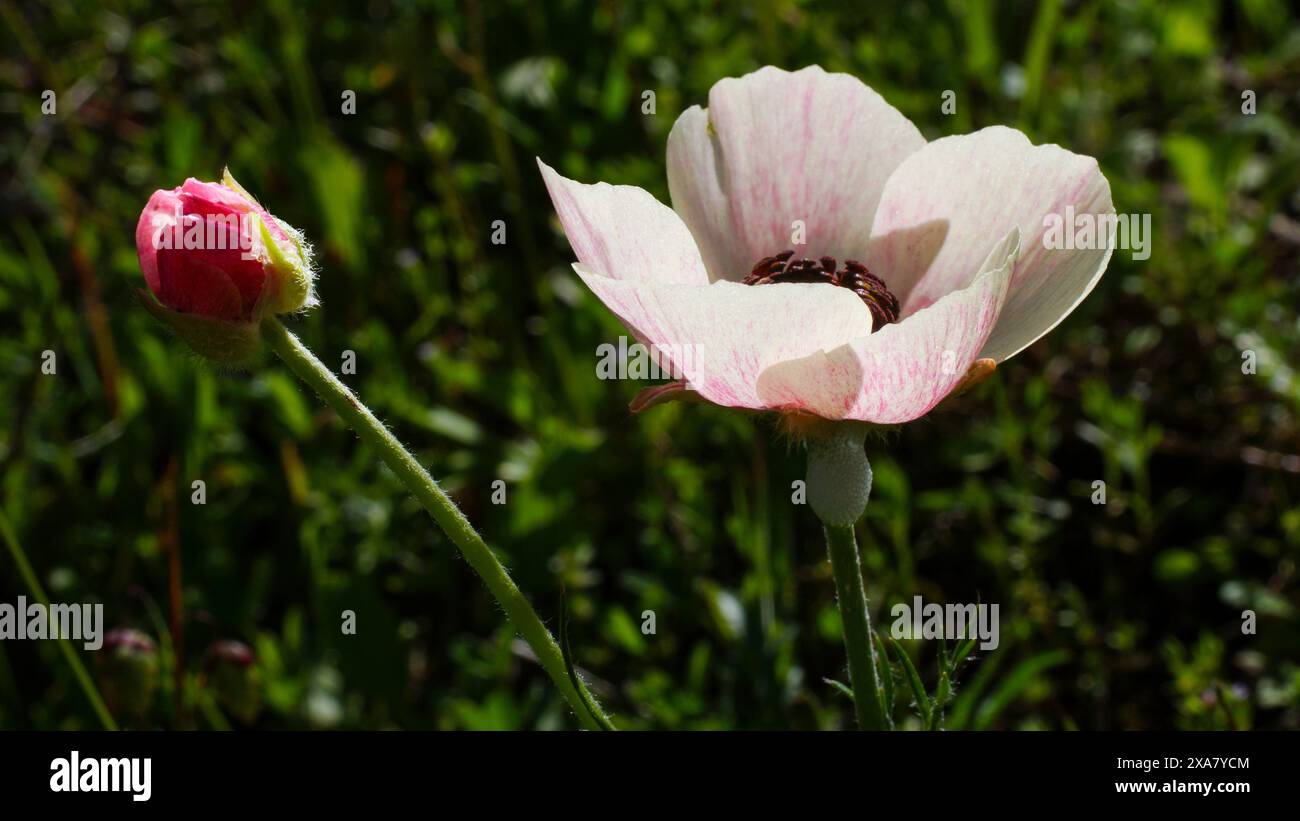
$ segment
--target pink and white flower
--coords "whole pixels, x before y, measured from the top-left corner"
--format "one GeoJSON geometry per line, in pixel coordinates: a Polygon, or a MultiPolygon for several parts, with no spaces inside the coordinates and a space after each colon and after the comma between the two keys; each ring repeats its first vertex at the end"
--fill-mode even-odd
{"type": "Polygon", "coordinates": [[[639,187],[577,183],[538,163],[577,260],[573,268],[592,291],[647,345],[694,352],[679,365],[688,387],[707,401],[730,407],[810,413],[828,419],[893,424],[920,418],[967,380],[1018,353],[1057,325],[1097,285],[1112,249],[1048,249],[1043,242],[1045,216],[1073,207],[1076,214],[1113,214],[1109,185],[1094,159],[1051,145],[1035,146],[1017,130],[998,126],[927,143],[914,125],[859,79],[813,66],[792,73],[771,67],[713,85],[706,110],[694,105],[678,118],[668,138],[667,159],[671,209],[639,187]]]}

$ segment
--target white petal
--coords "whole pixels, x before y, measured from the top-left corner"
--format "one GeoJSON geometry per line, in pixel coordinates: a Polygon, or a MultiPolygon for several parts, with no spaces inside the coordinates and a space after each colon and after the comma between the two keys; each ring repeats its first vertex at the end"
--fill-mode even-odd
{"type": "Polygon", "coordinates": [[[614,278],[668,284],[707,284],[708,278],[695,242],[677,214],[644,190],[633,186],[612,186],[605,183],[584,184],[565,178],[539,159],[538,164],[559,217],[576,256],[581,263],[614,278]]]}
{"type": "Polygon", "coordinates": [[[972,134],[936,140],[906,159],[888,181],[875,216],[868,264],[903,302],[904,317],[929,305],[952,291],[966,287],[991,241],[1016,226],[1020,231],[1023,244],[1002,316],[980,355],[1002,361],[1019,352],[1058,324],[1096,286],[1110,257],[1110,248],[1083,250],[1046,249],[1044,216],[1064,213],[1068,205],[1081,214],[1113,214],[1109,185],[1093,158],[1075,154],[1054,145],[1033,146],[1021,132],[996,126],[972,134]]]}
{"type": "Polygon", "coordinates": [[[828,284],[776,284],[748,286],[722,280],[709,285],[667,285],[602,275],[581,264],[574,264],[574,269],[602,302],[634,330],[642,340],[657,346],[662,368],[672,364],[678,371],[664,376],[683,377],[704,399],[726,407],[765,408],[757,388],[758,376],[771,365],[844,344],[851,338],[871,333],[872,317],[862,300],[850,290],[828,284]]]}
{"type": "Polygon", "coordinates": [[[883,424],[898,424],[916,419],[931,410],[961,382],[995,325],[1007,295],[1019,244],[1019,233],[1015,228],[988,254],[972,285],[950,294],[898,323],[886,325],[875,333],[828,352],[818,352],[800,360],[781,363],[768,369],[759,379],[759,394],[769,406],[810,412],[830,419],[852,419],[883,424]]]}
{"type": "Polygon", "coordinates": [[[693,106],[679,117],[668,139],[668,177],[673,206],[691,229],[713,279],[741,279],[758,260],[792,247],[798,256],[864,259],[874,213],[886,180],[903,159],[926,144],[916,127],[875,92],[851,75],[829,74],[816,65],[791,73],[770,66],[742,77],[721,80],[710,90],[708,111],[693,106]],[[806,245],[793,243],[796,220],[804,225],[806,245]]]}

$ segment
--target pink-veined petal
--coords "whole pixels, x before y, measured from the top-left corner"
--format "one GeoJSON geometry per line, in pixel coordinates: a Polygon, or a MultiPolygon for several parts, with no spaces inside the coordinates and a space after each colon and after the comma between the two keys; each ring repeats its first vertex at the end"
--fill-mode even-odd
{"type": "Polygon", "coordinates": [[[876,332],[830,351],[818,351],[800,360],[784,362],[771,367],[761,375],[758,384],[760,397],[770,406],[809,412],[830,419],[852,419],[882,424],[898,424],[916,419],[930,411],[961,382],[997,323],[1013,275],[1019,243],[1018,229],[1013,228],[988,254],[970,286],[950,294],[896,324],[886,325],[876,332]]]}
{"type": "Polygon", "coordinates": [[[644,190],[633,186],[615,186],[604,183],[584,184],[565,178],[539,159],[538,164],[566,235],[580,263],[609,277],[661,284],[707,284],[709,280],[697,247],[689,231],[675,212],[644,190]]]}
{"type": "Polygon", "coordinates": [[[850,290],[828,284],[776,284],[748,286],[722,280],[708,285],[661,284],[604,275],[580,263],[573,266],[588,287],[646,343],[653,345],[661,367],[674,369],[665,375],[683,379],[706,400],[729,407],[762,408],[766,406],[757,389],[758,376],[771,365],[837,346],[871,332],[871,314],[859,297],[850,290]]]}
{"type": "Polygon", "coordinates": [[[1046,248],[1044,218],[1072,207],[1076,214],[1113,214],[1109,185],[1093,158],[1076,154],[1054,145],[1033,145],[1020,131],[993,126],[971,134],[936,140],[906,159],[886,183],[874,221],[868,264],[901,300],[905,317],[968,285],[975,262],[983,257],[990,242],[1016,226],[1022,235],[1021,249],[1002,316],[980,355],[1002,361],[1019,352],[1057,325],[1096,286],[1110,257],[1110,248],[1071,250],[1046,248]]]}
{"type": "Polygon", "coordinates": [[[904,159],[926,143],[910,121],[857,78],[812,66],[792,73],[769,66],[742,77],[720,80],[710,90],[708,111],[693,106],[681,115],[669,135],[667,156],[669,185],[673,206],[692,231],[713,279],[739,280],[762,258],[792,247],[798,256],[864,259],[872,220],[887,178],[904,159]],[[803,224],[805,245],[795,245],[795,221],[803,224]]]}

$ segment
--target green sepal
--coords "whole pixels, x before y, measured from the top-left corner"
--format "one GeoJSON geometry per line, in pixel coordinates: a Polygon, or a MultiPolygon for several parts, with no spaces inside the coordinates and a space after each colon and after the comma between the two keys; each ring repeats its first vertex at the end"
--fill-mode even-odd
{"type": "Polygon", "coordinates": [[[160,304],[148,291],[137,289],[137,297],[144,308],[157,319],[167,326],[197,354],[204,358],[226,366],[243,367],[253,364],[259,359],[262,348],[257,322],[252,321],[224,320],[199,315],[176,312],[160,304]]]}
{"type": "Polygon", "coordinates": [[[274,314],[294,312],[308,305],[311,297],[311,272],[310,267],[301,251],[301,246],[295,243],[299,252],[295,254],[286,253],[284,248],[276,242],[264,219],[258,216],[257,221],[260,228],[261,238],[270,262],[266,286],[267,290],[262,301],[264,311],[274,314]]]}
{"type": "Polygon", "coordinates": [[[298,231],[272,215],[235,179],[228,168],[223,168],[222,183],[255,205],[262,212],[250,214],[258,221],[261,245],[265,248],[269,267],[263,293],[254,311],[256,317],[272,314],[291,313],[315,304],[311,286],[313,277],[311,249],[298,231]],[[278,242],[269,230],[268,219],[275,219],[281,229],[290,239],[296,254],[288,250],[278,242]]]}
{"type": "Polygon", "coordinates": [[[233,190],[251,202],[261,207],[257,200],[235,180],[228,167],[223,168],[222,182],[225,186],[233,190]]]}

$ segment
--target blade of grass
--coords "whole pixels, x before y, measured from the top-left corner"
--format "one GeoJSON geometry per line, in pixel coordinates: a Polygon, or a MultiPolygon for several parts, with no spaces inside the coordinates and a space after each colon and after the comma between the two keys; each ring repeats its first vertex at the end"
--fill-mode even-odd
{"type": "Polygon", "coordinates": [[[1032,26],[1024,60],[1025,83],[1019,119],[1019,125],[1022,130],[1032,126],[1041,96],[1052,41],[1061,7],[1061,0],[1046,0],[1040,4],[1032,26]]]}
{"type": "Polygon", "coordinates": [[[965,729],[974,713],[981,695],[989,686],[1005,655],[996,654],[986,660],[953,701],[953,710],[948,714],[948,729],[965,729]]]}
{"type": "Polygon", "coordinates": [[[566,595],[562,589],[560,605],[559,643],[569,679],[574,688],[582,698],[582,703],[592,719],[602,730],[613,731],[617,729],[603,711],[596,706],[590,697],[586,688],[579,679],[569,641],[567,599],[566,595]]]}
{"type": "MultiPolygon", "coordinates": [[[[67,638],[60,636],[58,640],[59,647],[85,695],[90,702],[104,729],[117,731],[118,727],[93,680],[67,638]]],[[[0,534],[5,541],[23,579],[33,597],[44,607],[49,608],[49,601],[24,551],[18,541],[6,516],[0,511],[0,534]]]]}
{"type": "Polygon", "coordinates": [[[1068,660],[1068,653],[1063,649],[1035,655],[1017,665],[980,706],[973,721],[972,729],[978,730],[988,728],[1009,704],[1041,673],[1068,660]]]}

